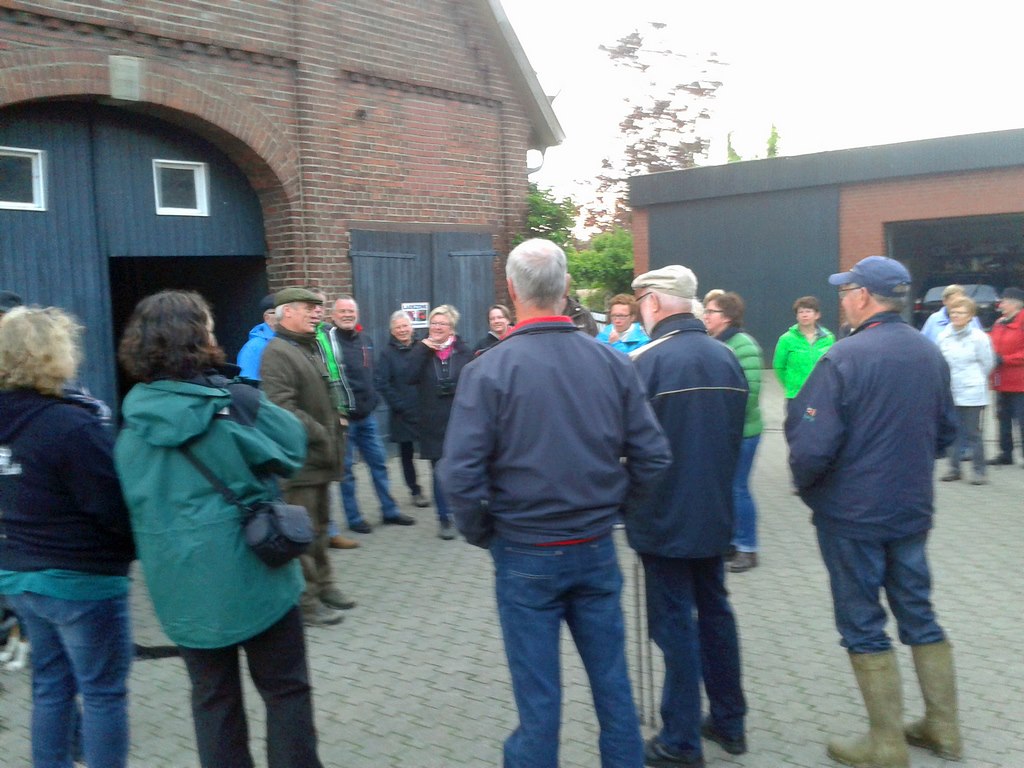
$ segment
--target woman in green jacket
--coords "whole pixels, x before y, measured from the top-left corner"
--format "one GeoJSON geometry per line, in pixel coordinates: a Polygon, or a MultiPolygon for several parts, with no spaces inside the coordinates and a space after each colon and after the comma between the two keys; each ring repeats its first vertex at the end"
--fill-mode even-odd
{"type": "Polygon", "coordinates": [[[835,341],[835,336],[827,329],[819,325],[821,314],[818,299],[813,296],[804,296],[794,301],[793,308],[797,322],[778,339],[773,360],[773,368],[783,388],[787,402],[797,395],[818,361],[835,341]]]}
{"type": "Polygon", "coordinates": [[[743,299],[734,292],[712,292],[705,300],[704,321],[710,335],[725,343],[736,355],[746,378],[749,390],[742,443],[733,483],[734,512],[735,516],[733,542],[736,552],[729,565],[730,572],[741,573],[757,567],[757,510],[749,486],[749,480],[762,429],[762,420],[759,403],[763,364],[762,351],[756,340],[742,329],[745,307],[743,299]]]}
{"type": "Polygon", "coordinates": [[[239,650],[243,648],[251,677],[267,708],[267,757],[270,768],[319,767],[302,621],[297,602],[304,583],[297,559],[274,569],[264,564],[244,542],[240,509],[225,499],[199,472],[180,449],[185,446],[246,504],[275,497],[274,477],[291,475],[303,465],[307,448],[302,422],[251,387],[233,380],[239,369],[223,365],[224,355],[214,339],[211,309],[199,294],[167,290],[142,299],[131,318],[119,346],[119,361],[136,383],[123,402],[124,427],[116,442],[115,461],[130,514],[139,558],[153,604],[164,631],[180,648],[192,685],[192,708],[200,762],[203,767],[252,766],[239,666],[239,650]]]}

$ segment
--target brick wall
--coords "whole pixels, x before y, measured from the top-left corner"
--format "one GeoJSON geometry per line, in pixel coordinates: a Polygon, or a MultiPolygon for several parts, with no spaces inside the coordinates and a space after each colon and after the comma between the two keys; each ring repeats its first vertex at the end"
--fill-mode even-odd
{"type": "MultiPolygon", "coordinates": [[[[330,293],[351,289],[347,231],[353,228],[417,228],[427,231],[466,229],[493,232],[497,252],[504,254],[525,213],[525,157],[530,129],[508,72],[501,70],[495,42],[484,22],[485,4],[475,0],[433,0],[411,3],[400,0],[255,0],[251,2],[138,0],[129,6],[86,2],[5,2],[0,10],[0,107],[26,100],[110,96],[109,55],[133,56],[143,61],[140,100],[127,106],[168,119],[216,144],[247,174],[262,203],[270,258],[269,276],[274,287],[286,282],[317,283],[330,293]]],[[[496,289],[503,295],[500,268],[496,270],[496,289]]]]}
{"type": "Polygon", "coordinates": [[[1024,168],[1009,168],[980,172],[940,175],[878,183],[844,186],[840,200],[840,239],[839,269],[848,269],[865,256],[886,253],[885,224],[894,222],[1019,212],[1024,206],[1024,168]]]}

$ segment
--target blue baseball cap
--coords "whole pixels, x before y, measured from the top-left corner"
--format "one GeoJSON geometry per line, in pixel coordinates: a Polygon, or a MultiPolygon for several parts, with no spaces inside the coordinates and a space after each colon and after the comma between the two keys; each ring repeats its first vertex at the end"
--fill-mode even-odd
{"type": "Polygon", "coordinates": [[[870,293],[884,297],[906,297],[910,291],[911,275],[904,265],[898,261],[884,256],[870,256],[861,260],[849,271],[830,275],[829,283],[836,286],[852,284],[866,288],[870,293]]]}

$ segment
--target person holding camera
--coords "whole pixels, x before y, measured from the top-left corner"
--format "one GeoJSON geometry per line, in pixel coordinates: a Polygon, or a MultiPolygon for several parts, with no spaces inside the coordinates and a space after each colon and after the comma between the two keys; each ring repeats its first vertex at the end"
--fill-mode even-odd
{"type": "MultiPolygon", "coordinates": [[[[135,383],[121,406],[125,424],[115,443],[115,466],[130,514],[138,555],[155,612],[167,636],[178,646],[191,684],[191,705],[199,764],[204,768],[253,765],[240,664],[243,655],[252,681],[265,706],[267,768],[320,768],[302,614],[298,604],[303,591],[303,574],[298,559],[270,568],[245,541],[241,510],[192,464],[197,460],[246,507],[277,499],[276,478],[308,476],[313,460],[330,465],[321,471],[336,475],[340,467],[340,440],[332,428],[308,439],[302,417],[270,400],[272,346],[287,343],[276,336],[264,352],[261,374],[267,391],[259,391],[238,379],[239,367],[224,365],[224,354],[215,337],[211,307],[197,292],[169,290],[150,295],[137,304],[119,344],[118,360],[135,383]]],[[[300,305],[304,317],[315,318],[307,292],[288,289],[277,294],[278,307],[287,299],[300,305]]],[[[333,413],[322,376],[315,370],[310,383],[322,392],[325,414],[333,413]]],[[[312,319],[306,333],[313,339],[312,319]]]]}
{"type": "Polygon", "coordinates": [[[433,473],[433,492],[439,520],[438,536],[445,540],[454,539],[454,533],[448,506],[438,480],[436,466],[441,457],[458,378],[465,365],[473,359],[473,354],[467,345],[455,334],[460,314],[455,307],[445,304],[433,309],[428,316],[429,334],[420,344],[414,345],[408,383],[417,386],[420,413],[419,432],[420,457],[431,461],[433,473]]]}

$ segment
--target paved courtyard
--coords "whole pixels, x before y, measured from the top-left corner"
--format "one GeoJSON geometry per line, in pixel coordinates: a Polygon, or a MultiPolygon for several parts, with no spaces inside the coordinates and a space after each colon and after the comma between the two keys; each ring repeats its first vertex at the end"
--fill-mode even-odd
{"type": "MultiPolygon", "coordinates": [[[[413,510],[395,464],[391,474],[397,500],[420,522],[413,528],[387,527],[360,538],[362,549],[331,552],[344,589],[360,602],[340,626],[309,631],[308,642],[322,761],[329,768],[437,768],[500,766],[501,743],[516,721],[493,600],[492,568],[487,554],[462,542],[437,539],[432,509],[413,510]]],[[[830,766],[823,747],[829,735],[859,731],[866,721],[851,671],[832,624],[829,592],[806,508],[790,493],[781,425],[782,398],[770,375],[762,401],[767,426],[754,467],[754,492],[760,508],[761,567],[728,578],[740,628],[745,687],[749,703],[748,754],[734,758],[710,743],[704,752],[709,765],[757,768],[830,766]]],[[[967,764],[972,768],[1019,768],[1024,765],[1024,570],[1018,557],[1024,549],[1024,471],[1018,466],[994,468],[991,485],[976,488],[965,483],[937,483],[937,520],[930,544],[937,611],[955,646],[967,764]]],[[[136,661],[131,676],[132,767],[137,768],[196,768],[186,675],[179,658],[136,661]]],[[[563,645],[564,700],[561,757],[563,768],[598,767],[596,723],[584,674],[567,635],[563,645]]],[[[0,767],[29,766],[29,673],[0,673],[0,767]]],[[[616,533],[627,582],[623,600],[630,634],[629,655],[636,691],[648,719],[657,715],[651,683],[641,679],[634,558],[620,531],[616,533]]],[[[135,639],[146,646],[167,643],[153,617],[141,577],[134,590],[135,639]]],[[[260,700],[250,684],[246,690],[257,765],[265,766],[260,700]]],[[[907,713],[915,715],[922,709],[908,650],[900,650],[907,713]]],[[[367,519],[380,520],[364,468],[359,465],[360,497],[367,519]]],[[[946,762],[914,748],[911,763],[918,768],[945,766],[946,762]]],[[[661,676],[658,658],[651,662],[656,680],[661,676]]],[[[429,479],[429,464],[421,464],[421,475],[429,479]]]]}

